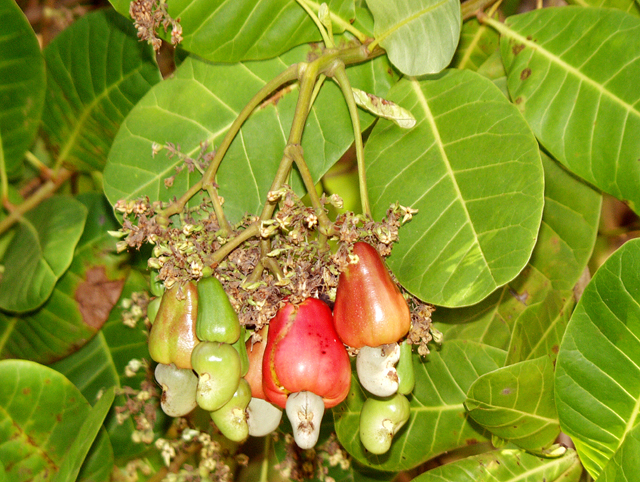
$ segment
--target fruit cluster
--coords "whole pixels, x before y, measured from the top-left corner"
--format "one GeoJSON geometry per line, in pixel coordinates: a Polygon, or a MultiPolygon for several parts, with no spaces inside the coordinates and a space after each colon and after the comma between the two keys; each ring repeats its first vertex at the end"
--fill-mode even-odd
{"type": "Polygon", "coordinates": [[[295,441],[304,450],[316,445],[324,411],[342,402],[350,391],[351,365],[346,345],[357,350],[356,368],[359,382],[371,395],[363,406],[360,424],[360,438],[366,449],[379,455],[389,449],[393,436],[409,419],[409,403],[405,395],[412,392],[414,383],[410,344],[397,342],[407,335],[411,327],[411,315],[408,304],[387,270],[377,250],[365,242],[356,242],[350,249],[350,261],[340,275],[333,313],[326,303],[312,296],[296,304],[286,299],[276,315],[255,336],[263,342],[254,343],[246,337],[222,284],[214,276],[163,291],[160,284],[152,278],[152,293],[160,296],[150,303],[148,311],[152,326],[148,344],[151,357],[157,362],[156,379],[163,389],[162,408],[169,416],[183,416],[198,406],[208,411],[219,430],[230,440],[242,441],[250,435],[263,436],[276,429],[285,410],[293,428],[295,441]]]}

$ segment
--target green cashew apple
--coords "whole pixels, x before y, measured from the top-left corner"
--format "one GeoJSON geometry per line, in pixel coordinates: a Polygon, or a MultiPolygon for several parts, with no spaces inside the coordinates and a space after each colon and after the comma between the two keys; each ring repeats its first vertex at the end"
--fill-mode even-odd
{"type": "Polygon", "coordinates": [[[229,402],[238,388],[241,377],[241,359],[235,348],[229,344],[214,342],[201,342],[193,349],[191,360],[194,369],[199,376],[196,394],[197,404],[203,409],[211,412],[219,409],[229,402]]]}
{"type": "Polygon", "coordinates": [[[393,437],[408,420],[410,416],[410,405],[406,397],[400,394],[396,394],[390,398],[381,399],[372,397],[367,399],[362,408],[360,416],[360,426],[359,430],[361,442],[368,451],[377,455],[385,453],[389,450],[393,437]]]}
{"type": "Polygon", "coordinates": [[[213,421],[223,435],[231,441],[240,442],[246,440],[249,435],[249,429],[247,421],[247,408],[251,400],[251,388],[245,379],[241,379],[236,391],[228,402],[224,406],[210,414],[213,421]]]}
{"type": "Polygon", "coordinates": [[[197,284],[198,296],[199,301],[196,331],[198,338],[203,341],[227,343],[232,344],[238,341],[241,331],[238,317],[229,300],[220,281],[216,278],[212,276],[210,277],[201,279],[197,284]]]}

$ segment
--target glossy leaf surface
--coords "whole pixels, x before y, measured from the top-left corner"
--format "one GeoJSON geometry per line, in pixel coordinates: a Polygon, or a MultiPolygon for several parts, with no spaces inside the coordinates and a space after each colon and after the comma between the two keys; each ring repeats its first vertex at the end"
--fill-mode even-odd
{"type": "Polygon", "coordinates": [[[349,395],[343,403],[334,409],[334,419],[339,440],[346,450],[359,462],[378,470],[397,471],[413,467],[441,453],[486,440],[486,433],[469,419],[463,404],[466,398],[466,392],[478,376],[494,370],[503,365],[506,353],[502,350],[472,342],[454,340],[443,345],[441,349],[434,348],[424,360],[417,354],[413,354],[416,383],[410,402],[410,419],[395,436],[389,452],[380,456],[374,456],[366,452],[359,439],[358,431],[360,414],[366,395],[354,376],[349,395]]]}
{"type": "Polygon", "coordinates": [[[547,356],[504,367],[484,375],[474,382],[468,391],[465,406],[469,410],[471,418],[500,438],[510,441],[524,449],[538,453],[552,444],[560,432],[560,428],[553,393],[554,367],[551,359],[547,356]]]}
{"type": "Polygon", "coordinates": [[[501,46],[503,61],[508,74],[508,87],[512,98],[527,120],[543,146],[557,159],[582,178],[615,197],[629,202],[633,209],[640,209],[640,142],[640,90],[631,87],[640,75],[640,19],[617,10],[573,7],[563,7],[538,10],[509,18],[506,24],[493,23],[502,35],[501,46]]]}
{"type": "Polygon", "coordinates": [[[582,469],[579,460],[575,451],[569,450],[564,456],[557,458],[540,458],[523,451],[513,450],[501,450],[462,459],[431,470],[414,479],[415,482],[443,482],[447,481],[468,482],[578,482],[582,469]]]}
{"type": "Polygon", "coordinates": [[[50,296],[58,280],[70,266],[76,246],[82,234],[87,216],[87,208],[75,199],[59,196],[48,199],[24,215],[3,259],[5,268],[0,285],[0,308],[13,312],[22,312],[34,310],[43,304],[50,296]]]}
{"type": "Polygon", "coordinates": [[[533,358],[556,350],[570,314],[572,303],[570,290],[578,280],[587,263],[593,249],[597,232],[602,199],[601,195],[573,176],[555,162],[543,155],[542,159],[545,173],[545,205],[538,239],[529,263],[516,279],[494,293],[480,304],[472,307],[452,310],[438,309],[432,316],[438,328],[445,333],[445,339],[473,339],[505,349],[512,343],[514,350],[509,352],[508,359],[512,363],[526,359],[532,353],[533,358]],[[525,329],[510,343],[512,332],[517,325],[525,329]]]}
{"type": "Polygon", "coordinates": [[[635,0],[569,0],[567,3],[574,5],[585,7],[596,7],[615,8],[626,12],[635,16],[640,16],[640,4],[635,0]]]}
{"type": "Polygon", "coordinates": [[[112,11],[99,11],[82,17],[53,40],[44,51],[47,67],[47,93],[43,119],[43,126],[50,143],[57,152],[57,160],[83,170],[102,170],[113,140],[123,119],[137,102],[161,77],[151,48],[137,39],[136,32],[131,23],[112,11]]]}
{"type": "MultiPolygon", "coordinates": [[[[125,284],[119,302],[110,313],[108,319],[96,336],[79,350],[51,366],[66,376],[81,392],[90,403],[95,403],[98,394],[103,390],[112,386],[119,388],[126,386],[139,390],[141,382],[145,380],[145,367],[140,368],[135,374],[126,370],[131,360],[149,359],[147,344],[147,331],[140,320],[135,328],[127,326],[123,323],[123,313],[122,300],[131,299],[133,293],[145,291],[148,287],[148,283],[140,273],[132,271],[125,284]]],[[[121,425],[117,423],[115,406],[125,406],[126,398],[122,395],[117,395],[113,408],[107,416],[104,425],[108,431],[116,459],[129,458],[140,454],[148,449],[147,444],[132,442],[132,433],[136,430],[134,421],[128,417],[121,425]]]]}
{"type": "Polygon", "coordinates": [[[29,149],[35,138],[39,124],[45,95],[45,66],[36,35],[17,3],[12,0],[1,0],[0,5],[0,17],[3,23],[3,32],[0,38],[0,159],[4,156],[4,165],[9,173],[15,172],[17,167],[21,165],[24,154],[29,149]]]}
{"type": "MultiPolygon", "coordinates": [[[[87,449],[96,434],[110,403],[109,394],[105,394],[105,401],[94,411],[75,386],[62,375],[54,370],[30,361],[6,360],[0,363],[0,372],[4,387],[0,394],[0,458],[12,480],[70,480],[66,476],[77,472],[77,464],[84,459],[81,449],[87,449]],[[84,438],[77,439],[84,432],[84,438]]],[[[113,465],[106,452],[104,463],[113,465]]]]}
{"type": "Polygon", "coordinates": [[[392,63],[405,75],[415,76],[440,72],[450,63],[459,40],[461,25],[460,3],[454,0],[398,0],[391,2],[384,0],[367,0],[367,5],[374,16],[374,37],[386,51],[392,63]]]}
{"type": "Polygon", "coordinates": [[[88,210],[87,221],[81,238],[77,245],[71,265],[55,286],[52,295],[40,309],[21,316],[0,315],[0,358],[25,358],[44,363],[51,363],[75,351],[97,333],[107,319],[112,308],[119,298],[128,270],[123,264],[124,256],[114,254],[114,239],[106,231],[119,228],[105,197],[96,193],[88,193],[77,197],[88,210]]]}
{"type": "Polygon", "coordinates": [[[562,430],[571,437],[586,469],[595,479],[639,421],[640,393],[640,294],[640,239],[627,242],[602,265],[584,291],[566,330],[557,360],[555,388],[556,402],[562,430]]]}
{"type": "Polygon", "coordinates": [[[536,141],[522,117],[489,80],[471,71],[450,70],[424,81],[402,80],[391,89],[388,98],[411,111],[418,121],[417,126],[407,132],[387,122],[380,122],[374,129],[366,147],[368,183],[374,219],[380,219],[393,201],[416,209],[420,212],[402,230],[399,242],[386,262],[403,286],[424,301],[443,306],[464,306],[479,302],[497,288],[512,280],[526,264],[536,240],[543,208],[543,173],[536,141]]]}
{"type": "MultiPolygon", "coordinates": [[[[180,145],[182,153],[195,158],[202,148],[201,143],[217,146],[236,117],[249,100],[270,80],[292,64],[306,58],[310,47],[303,46],[273,60],[230,65],[214,65],[190,58],[183,63],[172,78],[161,83],[139,102],[125,121],[114,143],[104,175],[105,192],[112,203],[122,198],[133,199],[146,195],[152,200],[168,201],[181,194],[202,177],[198,172],[189,173],[187,169],[177,175],[175,169],[185,163],[181,156],[167,157],[163,151],[152,158],[152,143],[163,146],[169,143],[180,145]],[[165,179],[174,176],[172,188],[165,187],[165,179]]],[[[220,193],[225,199],[225,212],[232,223],[238,220],[247,212],[259,212],[281,159],[293,116],[298,91],[297,84],[283,90],[281,95],[256,110],[236,137],[222,163],[217,178],[220,193]],[[245,187],[242,196],[234,195],[240,185],[245,187]]],[[[308,118],[302,143],[306,161],[316,181],[334,164],[353,142],[353,129],[347,109],[338,87],[326,81],[308,118]]],[[[385,96],[395,75],[387,72],[388,64],[382,58],[347,70],[353,86],[380,96],[385,96]]],[[[361,112],[362,129],[368,127],[373,120],[372,116],[361,112]]],[[[293,184],[301,192],[302,182],[294,175],[293,184]]]]}

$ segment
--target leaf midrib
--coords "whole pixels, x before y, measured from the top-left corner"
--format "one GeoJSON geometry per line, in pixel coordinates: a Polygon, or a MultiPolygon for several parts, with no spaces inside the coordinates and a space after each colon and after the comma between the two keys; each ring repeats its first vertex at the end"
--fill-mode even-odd
{"type": "Polygon", "coordinates": [[[495,286],[499,285],[492,273],[484,253],[480,244],[478,236],[456,179],[454,171],[451,166],[441,138],[440,137],[438,128],[427,101],[417,81],[411,79],[411,85],[425,114],[426,119],[430,126],[434,136],[436,144],[440,152],[442,160],[444,164],[455,191],[456,197],[460,202],[463,211],[479,251],[489,274],[495,286]]]}
{"type": "Polygon", "coordinates": [[[593,87],[614,102],[629,112],[640,118],[640,111],[636,110],[634,106],[625,101],[585,74],[548,50],[541,45],[534,42],[519,34],[506,25],[495,20],[487,18],[486,22],[497,30],[502,34],[512,38],[523,44],[527,47],[536,51],[541,55],[562,68],[569,73],[573,75],[581,81],[593,87]]]}

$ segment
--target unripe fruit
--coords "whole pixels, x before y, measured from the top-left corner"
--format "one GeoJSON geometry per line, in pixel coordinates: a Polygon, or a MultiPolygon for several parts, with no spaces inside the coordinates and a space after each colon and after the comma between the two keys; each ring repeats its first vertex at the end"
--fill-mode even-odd
{"type": "Polygon", "coordinates": [[[360,439],[365,448],[370,452],[374,454],[383,454],[389,450],[393,437],[408,420],[410,416],[410,405],[405,396],[397,394],[392,397],[384,399],[368,398],[363,405],[360,417],[360,439]]]}
{"type": "Polygon", "coordinates": [[[241,361],[237,351],[230,345],[224,343],[210,342],[200,342],[193,351],[192,356],[193,367],[199,377],[196,395],[197,404],[206,411],[214,411],[220,409],[232,398],[238,387],[241,377],[241,361]]]}
{"type": "Polygon", "coordinates": [[[182,288],[184,299],[178,299],[176,295],[179,289],[177,286],[165,292],[163,296],[149,336],[148,347],[151,358],[157,362],[168,365],[173,363],[179,368],[191,369],[191,353],[199,341],[196,335],[195,325],[198,308],[198,300],[196,286],[192,283],[188,283],[182,288]]]}
{"type": "Polygon", "coordinates": [[[400,345],[400,358],[396,367],[398,379],[398,393],[405,395],[409,394],[413,391],[415,384],[415,374],[412,357],[412,345],[405,340],[400,345]]]}
{"type": "Polygon", "coordinates": [[[223,435],[230,440],[237,442],[242,442],[249,436],[249,429],[247,423],[247,415],[246,410],[251,400],[251,391],[248,382],[240,378],[240,382],[236,391],[228,402],[224,406],[210,414],[213,421],[223,435]]]}
{"type": "Polygon", "coordinates": [[[150,301],[147,306],[147,316],[151,325],[153,325],[157,316],[157,315],[162,298],[158,297],[150,301]]]}
{"type": "Polygon", "coordinates": [[[253,397],[247,408],[249,435],[259,437],[267,435],[275,430],[278,426],[282,417],[282,410],[269,402],[263,399],[253,397]]]}
{"type": "Polygon", "coordinates": [[[356,367],[358,378],[362,386],[369,392],[379,397],[387,397],[396,393],[398,389],[398,375],[395,366],[400,357],[400,346],[396,343],[375,347],[366,346],[361,348],[357,356],[356,363],[356,367]]]}
{"type": "Polygon", "coordinates": [[[378,252],[366,242],[356,242],[353,247],[353,254],[357,256],[357,262],[348,265],[345,271],[340,274],[333,314],[337,333],[342,341],[347,345],[357,348],[365,346],[375,347],[396,342],[406,335],[411,326],[411,317],[409,307],[398,287],[393,281],[378,252]]]}
{"type": "Polygon", "coordinates": [[[270,322],[267,345],[265,350],[262,369],[263,377],[263,387],[267,400],[285,409],[288,394],[305,391],[309,391],[321,397],[326,408],[333,407],[346,398],[350,387],[351,373],[349,358],[345,348],[338,338],[332,320],[331,310],[326,304],[316,298],[309,298],[297,306],[287,303],[270,322]]]}
{"type": "Polygon", "coordinates": [[[233,308],[223,287],[219,280],[212,276],[200,280],[197,285],[199,303],[196,327],[197,336],[201,341],[219,342],[231,344],[235,343],[240,337],[240,326],[237,314],[233,308]]]}

